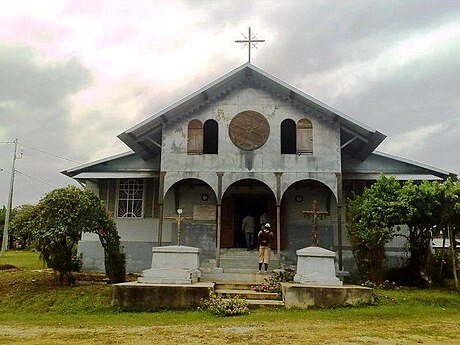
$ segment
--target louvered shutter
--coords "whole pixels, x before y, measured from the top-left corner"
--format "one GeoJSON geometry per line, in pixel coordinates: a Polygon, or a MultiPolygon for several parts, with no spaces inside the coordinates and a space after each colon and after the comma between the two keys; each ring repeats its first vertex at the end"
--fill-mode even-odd
{"type": "Polygon", "coordinates": [[[202,154],[203,152],[203,127],[201,121],[197,120],[191,120],[188,126],[188,138],[187,153],[190,154],[202,154]]]}
{"type": "Polygon", "coordinates": [[[297,153],[299,154],[303,153],[312,154],[313,152],[313,129],[312,124],[310,120],[304,118],[299,120],[297,124],[297,153]]]}

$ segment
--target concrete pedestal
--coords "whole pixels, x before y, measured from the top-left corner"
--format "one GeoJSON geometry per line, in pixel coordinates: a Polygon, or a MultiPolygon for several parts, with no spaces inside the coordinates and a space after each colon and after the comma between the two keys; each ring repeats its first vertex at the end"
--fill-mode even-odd
{"type": "Polygon", "coordinates": [[[297,266],[297,271],[294,277],[294,282],[311,285],[330,286],[340,286],[344,284],[336,277],[334,260],[336,253],[320,247],[307,247],[296,251],[298,257],[297,266]]]}
{"type": "Polygon", "coordinates": [[[142,272],[142,276],[138,280],[139,283],[159,284],[189,284],[196,283],[201,276],[201,273],[198,268],[199,266],[199,248],[184,246],[167,246],[163,247],[156,247],[152,248],[152,263],[151,268],[142,272]]]}

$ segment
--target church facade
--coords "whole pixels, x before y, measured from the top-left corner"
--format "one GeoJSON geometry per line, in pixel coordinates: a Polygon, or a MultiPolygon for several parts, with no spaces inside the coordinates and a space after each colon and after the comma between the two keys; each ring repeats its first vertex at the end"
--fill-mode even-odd
{"type": "MultiPolygon", "coordinates": [[[[228,248],[244,247],[244,235],[241,231],[242,219],[249,214],[256,219],[257,229],[264,213],[268,216],[275,238],[271,247],[278,256],[295,263],[295,251],[311,244],[312,223],[302,215],[302,211],[310,210],[314,200],[327,215],[319,224],[319,245],[337,252],[338,269],[350,269],[354,265],[346,233],[345,202],[351,192],[359,193],[382,173],[395,176],[399,180],[445,179],[449,172],[376,151],[385,135],[353,119],[280,80],[250,63],[246,63],[176,103],[118,135],[131,151],[67,170],[63,173],[81,182],[100,196],[115,219],[127,259],[127,271],[139,272],[150,267],[153,246],[178,244],[177,224],[169,219],[180,208],[187,219],[183,220],[180,244],[200,248],[201,265],[219,267],[222,252],[228,248]]],[[[92,234],[83,234],[79,246],[86,269],[103,270],[103,253],[98,238],[92,234]]],[[[403,242],[396,240],[388,245],[387,254],[396,258],[401,257],[403,242]]]]}

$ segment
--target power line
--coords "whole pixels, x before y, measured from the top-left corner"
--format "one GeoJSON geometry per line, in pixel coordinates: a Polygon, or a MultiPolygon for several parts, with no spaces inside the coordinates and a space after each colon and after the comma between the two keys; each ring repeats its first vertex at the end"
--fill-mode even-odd
{"type": "Polygon", "coordinates": [[[22,178],[22,182],[23,181],[37,192],[37,193],[42,194],[44,193],[43,190],[41,190],[35,185],[23,177],[26,177],[21,175],[18,175],[22,178]]]}
{"type": "Polygon", "coordinates": [[[51,187],[56,188],[60,188],[56,186],[46,182],[33,177],[18,170],[15,171],[18,172],[20,174],[25,176],[38,182],[40,182],[51,187]]]}
{"type": "Polygon", "coordinates": [[[61,159],[75,163],[82,164],[81,162],[74,160],[70,159],[60,156],[44,151],[30,146],[26,145],[21,142],[22,143],[18,143],[22,146],[36,151],[53,157],[61,159]]]}

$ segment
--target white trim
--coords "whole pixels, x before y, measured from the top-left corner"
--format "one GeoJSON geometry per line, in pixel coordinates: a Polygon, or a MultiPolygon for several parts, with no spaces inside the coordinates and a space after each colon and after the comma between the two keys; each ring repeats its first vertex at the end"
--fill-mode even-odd
{"type": "Polygon", "coordinates": [[[70,173],[76,171],[93,166],[99,164],[112,160],[113,160],[125,157],[130,155],[134,155],[136,153],[132,151],[121,153],[107,157],[91,162],[80,165],[63,171],[63,173],[70,173]]]}
{"type": "Polygon", "coordinates": [[[108,179],[131,178],[151,178],[158,177],[158,173],[153,171],[148,172],[142,171],[130,171],[128,172],[120,171],[118,172],[84,172],[77,175],[72,178],[77,179],[108,179]]]}
{"type": "MultiPolygon", "coordinates": [[[[442,178],[434,175],[426,174],[400,174],[384,173],[386,177],[393,176],[398,180],[406,181],[409,180],[443,180],[442,178]]],[[[351,173],[349,174],[343,174],[342,179],[345,180],[378,180],[381,174],[382,173],[351,173]]]]}
{"type": "Polygon", "coordinates": [[[134,126],[124,131],[120,135],[134,132],[150,122],[164,115],[170,111],[182,105],[203,93],[218,85],[218,84],[242,71],[246,68],[249,68],[265,77],[273,82],[278,84],[300,96],[305,100],[318,106],[323,110],[338,116],[342,118],[346,121],[369,132],[374,133],[378,131],[353,118],[343,113],[323,102],[307,94],[293,86],[257,67],[248,62],[240,66],[208,84],[187,96],[174,103],[155,114],[150,116],[134,126]]]}
{"type": "Polygon", "coordinates": [[[378,151],[374,151],[373,154],[386,158],[387,158],[399,161],[404,163],[409,164],[439,173],[440,174],[447,175],[451,175],[452,173],[429,165],[404,158],[394,155],[378,151]]]}

